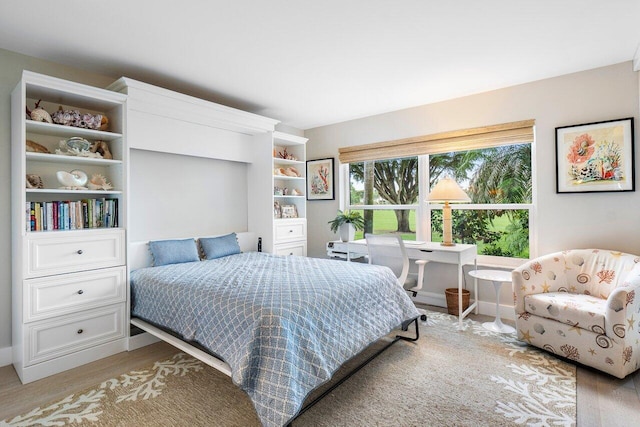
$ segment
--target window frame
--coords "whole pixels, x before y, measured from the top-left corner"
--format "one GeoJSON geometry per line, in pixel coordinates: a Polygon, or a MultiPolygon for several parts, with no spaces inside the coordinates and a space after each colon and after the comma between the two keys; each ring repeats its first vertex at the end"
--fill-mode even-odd
{"type": "MultiPolygon", "coordinates": [[[[418,177],[419,175],[418,203],[406,205],[350,205],[350,179],[348,163],[341,163],[339,176],[340,182],[340,199],[339,204],[341,210],[360,210],[364,209],[375,210],[416,209],[416,240],[431,241],[431,210],[442,210],[444,205],[440,203],[430,203],[426,201],[429,190],[428,186],[429,180],[429,154],[418,155],[418,177]]],[[[536,148],[535,141],[530,142],[531,147],[532,198],[531,203],[515,204],[476,204],[468,203],[451,205],[453,210],[529,210],[529,260],[537,257],[537,231],[536,227],[537,201],[536,171],[535,158],[536,148]]],[[[504,257],[478,254],[477,259],[478,265],[513,268],[521,265],[526,259],[522,258],[504,257]]]]}

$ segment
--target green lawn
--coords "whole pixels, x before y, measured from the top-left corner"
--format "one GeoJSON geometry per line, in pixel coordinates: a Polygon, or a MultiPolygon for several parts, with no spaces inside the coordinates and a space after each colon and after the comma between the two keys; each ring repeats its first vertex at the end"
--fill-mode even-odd
{"type": "MultiPolygon", "coordinates": [[[[374,213],[374,234],[396,233],[397,228],[397,221],[394,211],[390,210],[376,210],[374,213]]],[[[492,231],[504,232],[509,224],[509,218],[505,215],[495,218],[490,229],[492,231]]],[[[401,233],[403,240],[416,240],[416,236],[415,232],[416,227],[415,223],[416,219],[415,211],[412,210],[409,217],[410,229],[415,231],[413,233],[401,233]]],[[[432,233],[432,241],[442,241],[442,236],[438,233],[432,233]]],[[[496,244],[506,250],[506,245],[503,236],[496,244]]],[[[482,249],[486,244],[482,242],[478,242],[478,254],[483,253],[482,249]]],[[[360,239],[364,238],[364,231],[357,231],[355,238],[360,239]]],[[[362,209],[359,213],[363,214],[362,209]]]]}

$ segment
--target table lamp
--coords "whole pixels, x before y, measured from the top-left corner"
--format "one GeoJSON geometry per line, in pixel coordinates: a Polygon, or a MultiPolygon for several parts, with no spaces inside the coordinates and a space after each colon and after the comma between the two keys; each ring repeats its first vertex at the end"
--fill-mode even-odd
{"type": "Polygon", "coordinates": [[[439,180],[427,197],[428,202],[444,202],[443,211],[443,240],[441,245],[446,246],[454,246],[455,244],[452,240],[452,228],[451,209],[450,202],[469,202],[471,201],[469,197],[456,182],[453,178],[446,177],[439,180]]]}

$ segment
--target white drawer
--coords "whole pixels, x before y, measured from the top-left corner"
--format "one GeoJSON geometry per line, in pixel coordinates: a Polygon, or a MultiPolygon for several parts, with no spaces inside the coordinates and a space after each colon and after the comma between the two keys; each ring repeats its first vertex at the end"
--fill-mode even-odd
{"type": "Polygon", "coordinates": [[[68,274],[42,278],[24,280],[24,321],[28,322],[58,315],[68,314],[78,311],[112,304],[125,301],[126,285],[126,267],[116,267],[85,272],[68,274]]]}
{"type": "Polygon", "coordinates": [[[36,277],[73,272],[85,270],[125,265],[125,247],[124,230],[118,229],[111,230],[85,230],[73,232],[37,233],[31,233],[27,239],[26,270],[25,277],[36,277]]]}
{"type": "Polygon", "coordinates": [[[302,218],[297,220],[288,220],[284,221],[280,220],[276,222],[274,227],[275,243],[306,239],[306,221],[302,218]]]}
{"type": "Polygon", "coordinates": [[[284,244],[275,245],[274,250],[274,254],[279,255],[287,255],[306,256],[306,241],[302,242],[298,242],[294,243],[284,244]]]}
{"type": "Polygon", "coordinates": [[[29,365],[47,360],[97,345],[119,338],[124,337],[124,319],[125,315],[124,304],[117,305],[91,311],[76,315],[27,324],[25,330],[26,335],[25,339],[27,353],[25,365],[29,365]]]}

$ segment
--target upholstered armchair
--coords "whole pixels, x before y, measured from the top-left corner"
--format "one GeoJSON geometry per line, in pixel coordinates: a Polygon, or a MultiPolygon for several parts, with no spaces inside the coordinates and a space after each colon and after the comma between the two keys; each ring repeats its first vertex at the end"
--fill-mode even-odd
{"type": "Polygon", "coordinates": [[[517,334],[519,339],[553,353],[621,378],[640,368],[640,256],[604,250],[583,249],[559,252],[543,256],[529,261],[513,271],[513,279],[517,334]]]}

